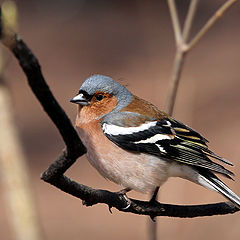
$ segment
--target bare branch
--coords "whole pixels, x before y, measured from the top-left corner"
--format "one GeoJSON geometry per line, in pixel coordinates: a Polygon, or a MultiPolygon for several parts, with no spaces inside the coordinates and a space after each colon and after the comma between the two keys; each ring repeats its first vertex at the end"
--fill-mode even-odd
{"type": "Polygon", "coordinates": [[[181,74],[182,73],[182,69],[184,62],[184,58],[186,54],[187,53],[182,51],[178,49],[177,50],[174,61],[172,75],[169,86],[170,85],[167,98],[166,111],[169,115],[172,115],[175,102],[178,88],[181,74]]]}
{"type": "Polygon", "coordinates": [[[203,27],[197,34],[190,42],[188,45],[186,50],[188,50],[188,51],[194,47],[199,41],[210,29],[216,22],[217,20],[221,18],[226,11],[235,3],[238,1],[236,0],[229,0],[220,7],[215,13],[207,22],[203,27]]]}
{"type": "Polygon", "coordinates": [[[182,38],[183,38],[183,42],[186,43],[188,39],[190,32],[193,21],[195,15],[195,11],[196,12],[199,0],[192,0],[190,3],[190,4],[187,15],[185,21],[183,29],[182,38]]]}
{"type": "Polygon", "coordinates": [[[177,16],[177,12],[174,0],[170,0],[168,1],[170,14],[172,17],[172,22],[174,29],[175,34],[176,38],[176,52],[174,61],[173,66],[172,77],[171,75],[170,85],[167,98],[166,105],[166,112],[170,115],[172,115],[176,98],[178,88],[181,74],[182,72],[184,61],[187,51],[186,42],[188,38],[191,28],[192,24],[195,14],[198,2],[198,0],[192,0],[189,6],[188,12],[186,17],[182,35],[181,33],[178,26],[180,26],[179,20],[177,16]]]}
{"type": "Polygon", "coordinates": [[[180,45],[182,41],[181,29],[178,15],[176,8],[175,0],[168,0],[168,4],[170,12],[170,17],[171,15],[172,22],[175,38],[176,45],[180,45]]]}
{"type": "Polygon", "coordinates": [[[198,42],[207,32],[213,25],[226,11],[229,7],[233,5],[237,0],[230,0],[221,6],[209,20],[195,37],[191,40],[189,44],[186,42],[188,38],[194,16],[197,8],[198,0],[192,0],[189,7],[188,13],[186,18],[182,36],[180,30],[180,25],[176,8],[174,0],[168,0],[169,7],[170,13],[172,17],[172,21],[174,29],[175,36],[177,49],[173,66],[172,77],[171,76],[169,91],[167,99],[166,108],[166,112],[170,115],[172,115],[178,87],[183,66],[185,57],[188,51],[194,47],[198,42]]]}

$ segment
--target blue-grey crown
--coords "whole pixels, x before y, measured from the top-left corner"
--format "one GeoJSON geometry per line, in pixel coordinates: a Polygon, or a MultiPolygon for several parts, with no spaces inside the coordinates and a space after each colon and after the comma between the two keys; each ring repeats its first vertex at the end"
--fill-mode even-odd
{"type": "Polygon", "coordinates": [[[92,95],[98,91],[106,92],[114,96],[115,96],[118,101],[118,103],[115,109],[115,110],[119,110],[125,107],[131,102],[133,95],[123,86],[115,81],[111,78],[107,76],[101,75],[93,75],[85,80],[80,89],[81,90],[85,91],[90,95],[92,95]]]}

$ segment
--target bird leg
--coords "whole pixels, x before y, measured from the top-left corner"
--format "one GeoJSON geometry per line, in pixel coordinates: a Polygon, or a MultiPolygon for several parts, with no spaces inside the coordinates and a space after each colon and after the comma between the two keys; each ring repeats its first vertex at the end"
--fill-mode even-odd
{"type": "Polygon", "coordinates": [[[152,197],[149,202],[152,203],[153,203],[157,202],[156,198],[159,190],[159,186],[157,187],[156,187],[152,196],[152,197]]]}
{"type": "MultiPolygon", "coordinates": [[[[159,190],[159,186],[157,187],[156,187],[153,194],[151,199],[150,199],[149,203],[153,205],[157,203],[157,202],[156,198],[159,190]]],[[[154,222],[155,222],[156,215],[150,215],[151,220],[154,222]]]]}

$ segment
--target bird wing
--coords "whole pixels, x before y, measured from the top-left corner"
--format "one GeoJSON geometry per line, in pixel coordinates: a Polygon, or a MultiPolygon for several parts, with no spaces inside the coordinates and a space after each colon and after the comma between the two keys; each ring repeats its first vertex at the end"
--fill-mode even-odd
{"type": "Polygon", "coordinates": [[[107,122],[102,121],[102,129],[107,138],[123,149],[131,151],[155,155],[168,160],[203,168],[222,174],[227,177],[232,178],[228,175],[234,175],[233,173],[225,168],[221,165],[212,161],[209,157],[216,159],[227,164],[232,165],[229,161],[217,155],[208,149],[207,143],[208,141],[198,133],[189,127],[178,121],[170,117],[166,117],[159,120],[147,120],[141,124],[135,126],[132,124],[127,127],[122,124],[117,124],[117,121],[107,122]]]}

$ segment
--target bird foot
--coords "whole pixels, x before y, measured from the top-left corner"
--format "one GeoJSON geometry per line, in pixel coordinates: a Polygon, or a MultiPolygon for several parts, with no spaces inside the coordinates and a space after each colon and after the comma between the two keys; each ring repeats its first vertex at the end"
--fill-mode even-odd
{"type": "MultiPolygon", "coordinates": [[[[149,202],[150,205],[155,206],[159,204],[159,203],[155,198],[151,198],[149,202]]],[[[155,214],[151,214],[149,215],[152,221],[155,222],[156,222],[156,215],[155,214]]]]}
{"type": "Polygon", "coordinates": [[[121,190],[117,192],[116,191],[116,195],[117,193],[122,200],[123,198],[126,203],[126,206],[121,209],[124,210],[128,209],[131,205],[131,200],[127,197],[126,193],[132,190],[130,188],[126,188],[121,190]]]}
{"type": "Polygon", "coordinates": [[[151,205],[156,205],[160,203],[154,198],[151,198],[149,201],[150,206],[151,205]]]}
{"type": "MultiPolygon", "coordinates": [[[[156,188],[151,199],[150,198],[149,204],[155,206],[159,204],[157,200],[156,201],[158,190],[159,192],[159,187],[156,187],[156,188]]],[[[150,217],[153,222],[157,221],[155,220],[156,216],[157,215],[151,214],[150,214],[150,217]]]]}
{"type": "Polygon", "coordinates": [[[122,210],[124,210],[128,209],[131,205],[131,200],[126,196],[128,195],[124,194],[122,196],[124,199],[126,203],[126,207],[123,207],[122,210]]]}

